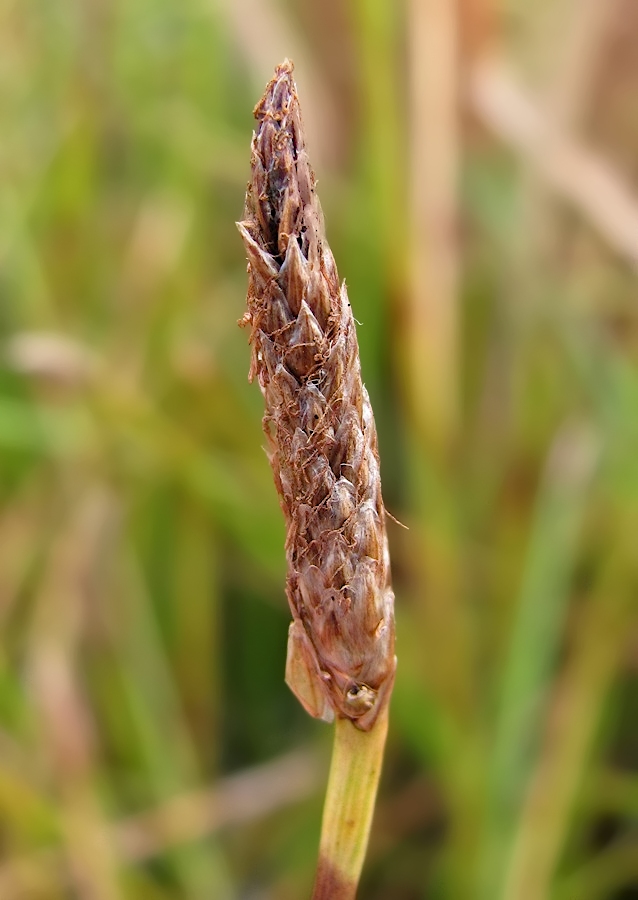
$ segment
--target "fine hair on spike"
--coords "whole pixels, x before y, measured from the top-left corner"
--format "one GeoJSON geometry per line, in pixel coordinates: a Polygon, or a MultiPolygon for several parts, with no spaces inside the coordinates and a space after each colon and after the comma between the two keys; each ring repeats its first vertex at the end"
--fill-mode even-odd
{"type": "Polygon", "coordinates": [[[355,325],[345,286],[340,283],[334,259],[327,242],[313,172],[308,160],[292,63],[286,59],[277,69],[254,113],[258,124],[252,142],[251,169],[243,221],[238,224],[248,258],[247,312],[240,323],[249,327],[252,355],[249,379],[257,379],[265,401],[264,429],[275,482],[286,523],[287,595],[293,619],[290,628],[285,679],[307,711],[320,719],[348,718],[361,730],[369,731],[389,700],[396,668],[394,609],[375,423],[368,395],[362,383],[355,325]]]}

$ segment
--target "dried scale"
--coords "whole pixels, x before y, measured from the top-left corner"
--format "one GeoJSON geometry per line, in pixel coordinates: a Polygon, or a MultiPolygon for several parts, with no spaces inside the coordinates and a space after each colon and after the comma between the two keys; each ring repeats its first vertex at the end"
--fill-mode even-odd
{"type": "Polygon", "coordinates": [[[278,67],[254,113],[259,125],[252,141],[251,178],[247,191],[244,221],[238,224],[248,254],[248,309],[242,321],[251,328],[252,360],[249,378],[257,377],[265,400],[264,428],[275,481],[287,525],[287,594],[293,618],[289,634],[286,680],[308,712],[326,720],[349,718],[360,730],[369,731],[389,700],[395,673],[393,598],[379,469],[376,429],[368,395],[362,383],[355,326],[345,286],[340,284],[333,256],[327,243],[313,172],[308,161],[292,64],[287,60],[278,67]]]}

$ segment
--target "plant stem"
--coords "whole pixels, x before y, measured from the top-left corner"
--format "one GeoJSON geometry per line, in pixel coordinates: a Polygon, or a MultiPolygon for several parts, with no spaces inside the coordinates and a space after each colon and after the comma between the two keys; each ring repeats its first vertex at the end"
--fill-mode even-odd
{"type": "Polygon", "coordinates": [[[368,842],[387,733],[388,717],[386,708],[369,732],[358,730],[349,719],[337,718],[335,726],[335,739],[323,815],[318,866],[312,900],[352,900],[355,896],[368,842]]]}

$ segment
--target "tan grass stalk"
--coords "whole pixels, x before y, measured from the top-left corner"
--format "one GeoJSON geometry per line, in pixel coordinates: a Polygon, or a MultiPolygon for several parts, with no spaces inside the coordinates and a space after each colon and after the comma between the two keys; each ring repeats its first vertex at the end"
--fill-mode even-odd
{"type": "Polygon", "coordinates": [[[459,414],[458,305],[458,283],[459,279],[458,210],[459,122],[458,118],[459,28],[457,3],[447,0],[412,0],[408,3],[409,29],[409,92],[410,154],[409,164],[410,276],[405,384],[413,419],[430,449],[448,449],[456,435],[459,414]]]}
{"type": "MultiPolygon", "coordinates": [[[[540,28],[533,44],[537,47],[541,107],[545,118],[553,129],[567,136],[578,136],[584,122],[589,115],[609,35],[609,27],[618,13],[619,0],[562,0],[553,4],[538,17],[540,28]]],[[[561,205],[537,168],[528,165],[524,172],[523,217],[524,251],[521,255],[521,262],[530,274],[539,271],[555,256],[556,248],[563,245],[564,237],[580,227],[577,222],[560,215],[561,205]]],[[[533,283],[534,279],[521,275],[524,280],[533,283]]]]}
{"type": "Polygon", "coordinates": [[[293,619],[290,627],[286,671],[287,682],[309,714],[327,721],[337,718],[335,754],[324,818],[323,870],[332,869],[335,880],[348,886],[329,896],[353,897],[363,854],[341,852],[353,839],[365,845],[384,741],[386,711],[395,673],[393,603],[375,424],[368,396],[362,383],[355,326],[345,286],[341,285],[326,237],[312,169],[309,164],[291,62],[280,64],[255,111],[258,127],[252,143],[252,173],[246,197],[245,219],[239,226],[249,259],[248,310],[243,321],[251,328],[252,359],[250,378],[257,377],[265,400],[264,429],[276,485],[287,526],[287,594],[293,619]],[[352,766],[351,777],[364,765],[372,765],[376,778],[359,780],[360,796],[349,802],[348,817],[358,822],[355,836],[335,795],[343,767],[352,766]],[[328,827],[334,833],[330,842],[324,838],[328,827]]]}
{"type": "Polygon", "coordinates": [[[567,202],[590,224],[615,252],[628,261],[634,271],[638,268],[638,201],[630,185],[608,160],[600,156],[587,146],[578,142],[552,123],[527,93],[507,64],[497,57],[484,60],[473,69],[470,87],[470,99],[473,109],[483,123],[533,167],[548,186],[560,197],[567,202]]]}
{"type": "MultiPolygon", "coordinates": [[[[311,750],[299,749],[248,769],[226,776],[209,786],[171,796],[151,809],[135,813],[108,825],[108,837],[120,860],[130,864],[147,862],[165,854],[172,849],[211,837],[222,829],[254,823],[305,799],[317,789],[317,760],[311,750]]],[[[0,898],[45,896],[45,891],[55,885],[61,889],[68,888],[72,874],[65,864],[63,849],[47,846],[34,851],[14,855],[0,861],[0,898]]]]}
{"type": "Polygon", "coordinates": [[[104,535],[113,512],[111,497],[95,487],[77,501],[77,506],[53,542],[34,616],[27,664],[33,705],[41,731],[41,745],[49,769],[56,782],[59,805],[59,817],[66,861],[74,895],[80,900],[119,900],[122,896],[117,869],[117,862],[107,823],[96,789],[95,735],[89,707],[81,687],[77,658],[92,586],[97,576],[96,567],[104,535]]]}
{"type": "Polygon", "coordinates": [[[317,158],[323,162],[335,162],[335,143],[331,138],[331,129],[336,119],[337,112],[324,78],[320,77],[309,48],[300,29],[293,27],[290,18],[277,0],[220,0],[215,11],[225,18],[239,55],[247,69],[251,84],[261,86],[272,69],[272,59],[292,51],[296,60],[296,78],[308,103],[308,114],[304,118],[305,129],[317,158]]]}

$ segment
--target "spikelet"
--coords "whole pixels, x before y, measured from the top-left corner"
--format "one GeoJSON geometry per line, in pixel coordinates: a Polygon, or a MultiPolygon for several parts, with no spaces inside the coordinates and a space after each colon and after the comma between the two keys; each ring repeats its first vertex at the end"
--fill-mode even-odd
{"type": "Polygon", "coordinates": [[[275,481],[286,522],[287,594],[293,618],[289,633],[286,681],[309,713],[330,722],[335,715],[352,720],[360,729],[368,731],[389,699],[394,677],[394,598],[391,586],[375,424],[367,392],[362,384],[355,326],[344,283],[340,285],[333,256],[327,243],[314,175],[307,156],[292,63],[287,60],[278,67],[254,113],[259,125],[252,141],[251,178],[247,191],[244,221],[238,224],[248,256],[248,309],[241,323],[251,327],[252,358],[249,379],[257,378],[265,400],[264,428],[275,481]]]}

